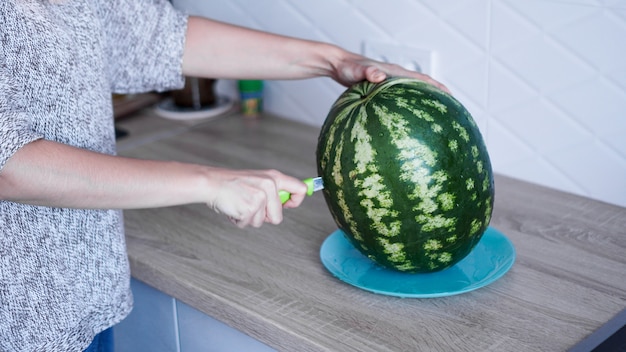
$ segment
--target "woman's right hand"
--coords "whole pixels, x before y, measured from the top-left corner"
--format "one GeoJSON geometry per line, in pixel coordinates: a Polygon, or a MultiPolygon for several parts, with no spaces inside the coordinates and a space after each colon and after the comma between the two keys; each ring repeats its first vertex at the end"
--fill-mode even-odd
{"type": "Polygon", "coordinates": [[[287,209],[299,206],[306,195],[307,187],[302,181],[274,170],[248,170],[210,169],[209,177],[210,183],[207,205],[217,212],[226,215],[237,227],[244,227],[248,226],[259,227],[265,223],[279,224],[283,218],[282,210],[283,206],[278,195],[279,190],[284,190],[291,193],[291,198],[284,205],[287,209]]]}

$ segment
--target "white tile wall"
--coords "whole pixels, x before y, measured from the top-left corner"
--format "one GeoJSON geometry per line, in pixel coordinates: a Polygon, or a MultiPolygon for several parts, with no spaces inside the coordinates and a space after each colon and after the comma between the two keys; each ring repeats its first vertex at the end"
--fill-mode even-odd
{"type": "MultiPolygon", "coordinates": [[[[487,142],[496,172],[620,205],[626,207],[626,3],[622,0],[412,0],[328,0],[306,1],[284,0],[233,0],[229,1],[175,0],[175,5],[191,13],[268,31],[311,39],[332,42],[359,53],[364,39],[433,50],[436,55],[433,76],[446,84],[474,115],[487,142]]],[[[316,79],[308,81],[268,82],[266,92],[266,110],[314,125],[321,125],[331,105],[344,88],[327,79],[316,79]]],[[[233,82],[220,82],[220,89],[233,92],[233,82]]]]}

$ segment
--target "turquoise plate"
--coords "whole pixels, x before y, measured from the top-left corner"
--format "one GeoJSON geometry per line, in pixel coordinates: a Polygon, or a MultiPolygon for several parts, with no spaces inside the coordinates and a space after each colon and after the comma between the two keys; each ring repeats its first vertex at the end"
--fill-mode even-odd
{"type": "Polygon", "coordinates": [[[350,243],[341,230],[336,230],[325,240],[321,247],[320,255],[322,263],[334,276],[347,283],[365,290],[384,295],[413,298],[427,298],[448,296],[468,292],[485,286],[495,281],[504,275],[512,266],[515,260],[516,254],[514,247],[507,237],[496,229],[489,227],[486,231],[477,245],[463,260],[451,267],[439,272],[423,274],[411,274],[383,268],[362,254],[350,243]]]}

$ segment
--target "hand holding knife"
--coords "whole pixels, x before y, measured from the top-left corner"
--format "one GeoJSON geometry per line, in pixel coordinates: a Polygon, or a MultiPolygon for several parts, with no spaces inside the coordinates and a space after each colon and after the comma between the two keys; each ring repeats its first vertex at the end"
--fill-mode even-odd
{"type": "MultiPolygon", "coordinates": [[[[310,196],[315,192],[324,189],[322,178],[320,177],[313,178],[309,178],[302,181],[308,186],[307,195],[310,196]]],[[[279,195],[282,205],[289,200],[291,196],[289,192],[284,190],[280,190],[279,195]]]]}

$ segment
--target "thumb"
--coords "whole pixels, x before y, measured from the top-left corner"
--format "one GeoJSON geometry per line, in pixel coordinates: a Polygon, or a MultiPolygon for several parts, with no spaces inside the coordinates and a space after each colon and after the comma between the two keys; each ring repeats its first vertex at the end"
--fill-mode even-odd
{"type": "Polygon", "coordinates": [[[373,83],[378,83],[382,81],[387,77],[386,73],[379,69],[378,67],[371,65],[372,66],[368,66],[365,70],[365,78],[369,81],[373,83]]]}

